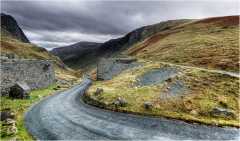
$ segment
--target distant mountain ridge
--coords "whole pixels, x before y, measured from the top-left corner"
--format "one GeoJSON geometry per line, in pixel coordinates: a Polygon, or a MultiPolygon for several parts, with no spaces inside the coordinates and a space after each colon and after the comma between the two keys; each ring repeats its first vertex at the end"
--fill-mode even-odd
{"type": "MultiPolygon", "coordinates": [[[[163,62],[170,62],[176,64],[223,70],[238,72],[239,70],[239,35],[238,37],[239,29],[239,15],[235,15],[231,16],[213,17],[200,19],[184,20],[171,20],[152,25],[141,27],[119,38],[110,40],[93,49],[91,55],[89,55],[82,50],[78,50],[82,52],[73,59],[68,59],[64,60],[65,64],[74,68],[80,68],[82,69],[89,66],[95,67],[100,58],[105,57],[133,56],[147,60],[163,62]]],[[[62,50],[67,49],[67,47],[63,47],[62,50]]],[[[65,56],[65,54],[61,54],[61,56],[65,56]]],[[[67,56],[71,56],[71,54],[67,54],[67,56]]],[[[74,49],[74,54],[77,54],[74,49]]]]}
{"type": "Polygon", "coordinates": [[[80,42],[67,46],[56,48],[55,48],[50,52],[57,56],[61,58],[64,61],[75,59],[76,59],[80,56],[85,55],[91,53],[101,46],[102,45],[101,43],[87,42],[80,42]]]}
{"type": "Polygon", "coordinates": [[[67,46],[63,47],[56,48],[51,51],[50,51],[53,55],[57,56],[66,64],[74,68],[87,68],[85,67],[95,63],[95,58],[97,57],[97,53],[96,52],[100,47],[102,44],[103,43],[85,42],[79,42],[72,45],[67,46]]]}
{"type": "Polygon", "coordinates": [[[30,42],[22,30],[19,26],[17,22],[11,15],[6,15],[8,14],[1,13],[1,32],[4,34],[9,34],[13,37],[25,43],[30,43],[30,42]]]}
{"type": "Polygon", "coordinates": [[[97,43],[90,43],[90,47],[88,47],[89,43],[90,42],[81,42],[68,46],[53,49],[53,50],[50,52],[59,57],[63,60],[65,64],[69,65],[70,67],[79,68],[86,67],[84,66],[96,64],[101,57],[108,57],[112,56],[119,55],[119,52],[140,41],[152,35],[164,30],[169,29],[175,26],[191,21],[192,20],[181,19],[183,20],[171,20],[152,25],[142,27],[135,30],[129,33],[122,37],[116,39],[112,39],[101,44],[97,43]],[[86,49],[83,48],[88,48],[86,49]]]}

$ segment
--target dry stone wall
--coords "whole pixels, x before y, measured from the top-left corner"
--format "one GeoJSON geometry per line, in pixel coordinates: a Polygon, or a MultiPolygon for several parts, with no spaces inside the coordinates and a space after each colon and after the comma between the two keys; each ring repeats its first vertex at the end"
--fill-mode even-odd
{"type": "Polygon", "coordinates": [[[33,60],[13,59],[3,59],[1,58],[0,72],[1,76],[0,83],[0,87],[1,95],[7,95],[9,91],[9,88],[15,84],[17,82],[23,81],[27,83],[31,89],[34,89],[46,87],[51,84],[55,82],[55,74],[53,65],[52,61],[42,60],[33,60]]]}

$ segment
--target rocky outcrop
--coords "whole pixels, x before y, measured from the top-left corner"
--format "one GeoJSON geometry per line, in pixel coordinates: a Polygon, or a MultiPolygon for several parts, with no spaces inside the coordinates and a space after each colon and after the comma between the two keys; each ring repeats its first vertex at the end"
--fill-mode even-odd
{"type": "Polygon", "coordinates": [[[30,41],[28,39],[25,35],[21,28],[19,26],[15,19],[13,17],[9,15],[7,15],[3,13],[1,13],[1,28],[2,32],[3,30],[15,38],[21,41],[26,43],[30,43],[30,41]]]}
{"type": "Polygon", "coordinates": [[[112,77],[117,75],[121,73],[122,71],[139,65],[140,64],[136,62],[136,59],[132,58],[102,58],[99,62],[97,66],[97,80],[108,80],[112,79],[112,77]]]}
{"type": "Polygon", "coordinates": [[[177,68],[171,67],[163,67],[161,68],[157,68],[150,70],[146,72],[142,75],[137,78],[137,84],[138,86],[153,85],[159,83],[161,83],[178,75],[179,72],[177,68]]]}
{"type": "Polygon", "coordinates": [[[16,121],[13,119],[8,118],[2,122],[1,131],[2,133],[8,136],[15,135],[18,131],[16,125],[16,121]]]}
{"type": "Polygon", "coordinates": [[[126,107],[128,103],[127,102],[124,98],[119,97],[112,103],[116,106],[114,107],[126,107]]]}
{"type": "Polygon", "coordinates": [[[95,92],[94,93],[95,95],[99,95],[103,93],[104,90],[101,88],[97,88],[95,92]]]}
{"type": "Polygon", "coordinates": [[[153,107],[153,103],[148,101],[146,102],[144,102],[144,108],[147,110],[151,110],[153,107]]]}
{"type": "MultiPolygon", "coordinates": [[[[10,88],[16,84],[16,82],[24,82],[29,86],[31,90],[34,89],[46,87],[51,84],[55,82],[55,74],[52,61],[42,60],[28,60],[20,59],[22,60],[16,59],[6,59],[4,60],[0,60],[1,61],[0,72],[1,75],[0,86],[1,95],[5,95],[8,96],[9,94],[10,88]]],[[[27,89],[25,85],[23,87],[22,83],[20,87],[22,87],[26,90],[27,89]]]]}
{"type": "Polygon", "coordinates": [[[216,107],[211,110],[213,111],[210,111],[210,114],[215,117],[231,118],[235,118],[236,117],[233,111],[229,109],[218,107],[216,107]]]}

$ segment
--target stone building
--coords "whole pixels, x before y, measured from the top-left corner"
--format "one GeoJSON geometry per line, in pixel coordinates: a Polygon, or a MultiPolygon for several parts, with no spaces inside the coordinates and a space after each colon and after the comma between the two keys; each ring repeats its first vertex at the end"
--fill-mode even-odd
{"type": "Polygon", "coordinates": [[[2,59],[1,57],[0,62],[1,60],[0,69],[0,73],[1,77],[0,82],[0,89],[1,95],[8,95],[10,90],[10,87],[14,86],[17,82],[24,82],[29,86],[31,90],[34,89],[46,87],[55,82],[55,75],[53,63],[52,61],[44,60],[36,60],[16,59],[2,59]]]}

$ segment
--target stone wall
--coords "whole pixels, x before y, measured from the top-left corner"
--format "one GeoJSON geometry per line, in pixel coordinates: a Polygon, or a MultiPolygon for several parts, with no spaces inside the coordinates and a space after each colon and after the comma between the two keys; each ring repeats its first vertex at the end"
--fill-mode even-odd
{"type": "Polygon", "coordinates": [[[55,82],[55,74],[53,65],[52,61],[42,60],[26,60],[20,59],[16,60],[12,59],[1,58],[0,72],[1,76],[0,83],[0,87],[1,95],[7,95],[9,90],[9,87],[13,86],[17,81],[24,81],[28,84],[31,89],[34,89],[46,87],[51,84],[55,82]]]}

